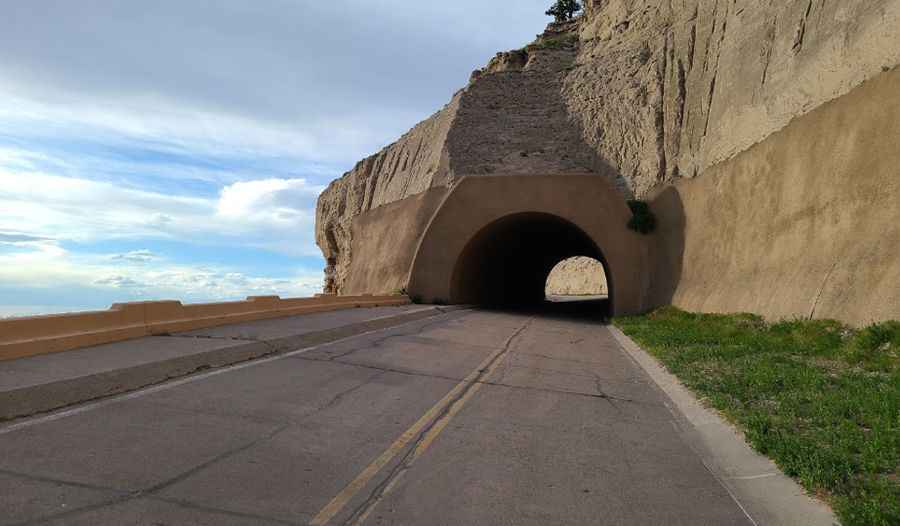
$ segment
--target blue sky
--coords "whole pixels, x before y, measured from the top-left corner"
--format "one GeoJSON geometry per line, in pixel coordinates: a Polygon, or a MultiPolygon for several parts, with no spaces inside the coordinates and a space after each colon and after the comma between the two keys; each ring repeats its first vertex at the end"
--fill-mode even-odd
{"type": "Polygon", "coordinates": [[[314,241],[315,201],[322,189],[363,157],[378,150],[442,106],[495,52],[522,46],[544,28],[546,0],[461,0],[450,3],[411,3],[398,0],[335,0],[328,3],[296,0],[159,0],[152,2],[109,0],[8,2],[0,19],[0,316],[107,308],[112,302],[175,298],[190,302],[230,300],[261,294],[307,296],[321,290],[323,261],[314,241]]]}

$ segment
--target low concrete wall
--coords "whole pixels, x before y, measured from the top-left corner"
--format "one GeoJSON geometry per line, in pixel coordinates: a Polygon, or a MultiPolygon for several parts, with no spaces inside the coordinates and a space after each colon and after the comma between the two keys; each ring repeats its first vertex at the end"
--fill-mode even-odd
{"type": "Polygon", "coordinates": [[[437,187],[421,194],[379,207],[356,218],[353,224],[352,259],[348,275],[340,294],[350,295],[364,293],[379,294],[396,293],[407,286],[411,264],[420,239],[429,221],[449,190],[445,187],[437,187]]]}
{"type": "Polygon", "coordinates": [[[160,335],[244,322],[352,308],[409,304],[409,299],[404,296],[368,296],[342,297],[326,296],[311,298],[282,299],[277,296],[249,297],[246,301],[185,305],[177,301],[165,301],[115,304],[109,310],[0,320],[0,361],[65,351],[90,346],[155,335],[160,335]]]}
{"type": "Polygon", "coordinates": [[[734,158],[713,167],[699,177],[661,190],[652,202],[660,227],[649,243],[653,249],[651,305],[673,304],[689,310],[709,312],[751,311],[771,319],[792,318],[832,318],[856,325],[900,317],[900,72],[896,68],[865,83],[848,94],[792,121],[790,125],[734,158]]]}

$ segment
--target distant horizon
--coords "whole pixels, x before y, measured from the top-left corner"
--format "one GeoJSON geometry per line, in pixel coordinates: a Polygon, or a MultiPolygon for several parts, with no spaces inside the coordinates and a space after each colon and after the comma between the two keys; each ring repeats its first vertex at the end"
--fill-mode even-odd
{"type": "Polygon", "coordinates": [[[546,0],[527,0],[511,11],[504,2],[492,2],[505,24],[471,14],[490,12],[491,3],[467,0],[449,5],[410,6],[398,0],[388,0],[378,6],[359,0],[341,0],[325,5],[304,6],[283,0],[247,4],[227,1],[211,12],[201,2],[165,0],[149,5],[108,0],[81,5],[36,1],[9,5],[0,28],[0,317],[108,309],[115,302],[174,299],[189,303],[239,300],[251,295],[310,296],[322,290],[324,261],[314,239],[316,198],[326,185],[436,111],[496,52],[523,46],[547,25],[546,0]]]}

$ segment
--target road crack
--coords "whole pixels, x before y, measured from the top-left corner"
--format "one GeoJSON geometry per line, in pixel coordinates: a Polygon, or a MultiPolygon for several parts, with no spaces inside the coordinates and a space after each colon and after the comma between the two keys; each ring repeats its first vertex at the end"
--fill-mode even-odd
{"type": "Polygon", "coordinates": [[[491,374],[493,368],[509,354],[514,342],[533,322],[535,318],[530,318],[509,337],[498,354],[478,371],[478,375],[448,402],[429,424],[422,429],[401,459],[381,482],[374,488],[363,502],[357,507],[343,523],[345,525],[359,525],[390,491],[404,474],[410,470],[421,452],[420,448],[433,429],[441,422],[449,417],[456,407],[467,399],[469,394],[476,385],[484,385],[486,377],[491,374]]]}
{"type": "Polygon", "coordinates": [[[340,359],[365,350],[377,349],[381,347],[387,342],[394,339],[420,335],[432,326],[446,322],[446,318],[439,318],[427,322],[411,331],[398,334],[390,334],[376,339],[371,342],[366,343],[364,347],[354,348],[339,354],[330,356],[326,361],[336,361],[340,359]]]}

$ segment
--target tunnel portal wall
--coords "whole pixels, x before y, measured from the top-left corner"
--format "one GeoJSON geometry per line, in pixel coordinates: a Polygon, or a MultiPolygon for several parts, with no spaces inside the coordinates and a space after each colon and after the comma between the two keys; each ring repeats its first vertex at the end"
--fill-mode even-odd
{"type": "Polygon", "coordinates": [[[341,295],[378,294],[391,294],[404,291],[407,285],[411,264],[421,237],[433,215],[449,191],[448,187],[436,187],[417,195],[379,207],[355,218],[353,224],[352,259],[346,281],[342,290],[341,295]]]}
{"type": "Polygon", "coordinates": [[[604,261],[611,291],[612,311],[618,315],[642,312],[649,281],[647,251],[644,239],[626,227],[631,215],[624,198],[607,178],[596,175],[530,175],[526,176],[482,176],[462,178],[447,196],[425,231],[411,269],[409,292],[427,302],[444,301],[454,303],[481,301],[468,293],[473,288],[460,283],[483,269],[488,279],[497,275],[489,270],[501,263],[529,289],[520,291],[527,296],[534,276],[541,274],[540,291],[554,265],[567,257],[584,255],[604,261]],[[500,249],[493,243],[498,239],[484,229],[503,229],[515,239],[504,241],[500,249]],[[567,235],[567,239],[554,238],[567,235]]]}

